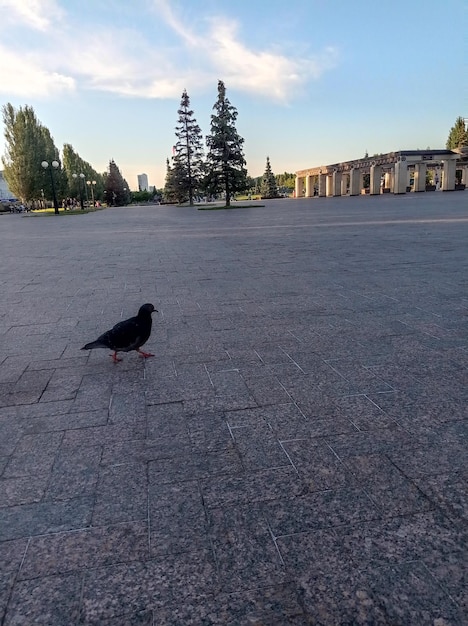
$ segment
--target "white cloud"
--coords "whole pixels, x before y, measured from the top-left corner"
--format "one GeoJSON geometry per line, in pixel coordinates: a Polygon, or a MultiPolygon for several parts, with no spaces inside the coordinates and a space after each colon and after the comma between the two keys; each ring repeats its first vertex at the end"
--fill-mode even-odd
{"type": "Polygon", "coordinates": [[[3,26],[16,23],[21,23],[27,26],[40,31],[46,31],[51,25],[52,21],[58,21],[62,16],[63,12],[55,0],[0,0],[0,11],[1,21],[3,26]]]}
{"type": "Polygon", "coordinates": [[[236,21],[220,17],[213,17],[208,20],[209,26],[208,32],[198,35],[187,27],[182,19],[178,19],[167,0],[154,0],[154,6],[170,28],[183,40],[193,56],[205,68],[205,72],[221,76],[232,86],[245,91],[262,95],[282,101],[290,100],[292,94],[296,95],[303,84],[318,78],[325,71],[336,65],[338,54],[335,48],[329,47],[317,55],[313,55],[308,58],[301,58],[264,50],[257,51],[243,43],[238,36],[239,26],[236,21]]]}
{"type": "Polygon", "coordinates": [[[286,102],[299,94],[304,85],[317,78],[336,63],[336,51],[330,48],[315,56],[298,56],[275,50],[256,50],[242,41],[239,35],[239,26],[235,21],[219,17],[194,22],[176,14],[167,0],[153,0],[159,29],[165,36],[147,40],[144,34],[134,29],[119,27],[106,24],[105,28],[96,23],[92,32],[80,22],[81,16],[76,13],[65,14],[55,0],[0,0],[0,11],[8,17],[11,23],[36,30],[35,36],[28,39],[28,33],[19,29],[0,58],[0,91],[18,95],[43,97],[78,88],[143,98],[178,98],[184,88],[199,91],[219,78],[223,79],[229,87],[279,101],[286,102]],[[165,43],[172,38],[170,46],[165,43]],[[55,24],[60,19],[60,28],[55,24]],[[53,15],[54,25],[50,20],[53,15]]]}
{"type": "Polygon", "coordinates": [[[0,43],[0,91],[8,96],[12,95],[29,97],[33,95],[39,97],[48,97],[72,91],[75,87],[75,82],[72,77],[53,71],[47,71],[42,68],[40,63],[30,56],[12,52],[0,43]]]}

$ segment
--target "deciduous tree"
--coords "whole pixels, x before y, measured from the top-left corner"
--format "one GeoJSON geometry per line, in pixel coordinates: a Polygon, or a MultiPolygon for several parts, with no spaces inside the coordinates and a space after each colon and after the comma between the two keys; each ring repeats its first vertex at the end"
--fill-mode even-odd
{"type": "MultiPolygon", "coordinates": [[[[6,142],[6,151],[2,159],[4,170],[4,176],[11,191],[24,202],[40,198],[43,190],[45,197],[52,198],[52,186],[49,173],[44,171],[41,165],[42,161],[46,160],[50,163],[55,160],[60,163],[59,152],[48,129],[41,124],[37,118],[33,108],[27,105],[16,110],[9,102],[3,108],[4,133],[6,142]]],[[[59,171],[53,173],[57,177],[57,189],[61,188],[62,183],[59,171]]]]}

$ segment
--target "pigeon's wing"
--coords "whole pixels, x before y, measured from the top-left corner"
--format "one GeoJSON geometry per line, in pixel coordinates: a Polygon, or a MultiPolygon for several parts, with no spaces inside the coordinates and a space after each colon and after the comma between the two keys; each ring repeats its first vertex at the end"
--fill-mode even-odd
{"type": "Polygon", "coordinates": [[[118,323],[110,330],[101,337],[106,339],[106,343],[112,349],[118,351],[130,351],[136,349],[141,345],[142,331],[141,326],[137,317],[135,317],[118,323]]]}

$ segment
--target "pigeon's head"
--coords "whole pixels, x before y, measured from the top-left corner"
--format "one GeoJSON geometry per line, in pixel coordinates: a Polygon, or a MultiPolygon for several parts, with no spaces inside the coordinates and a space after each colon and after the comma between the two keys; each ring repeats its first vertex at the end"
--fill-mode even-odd
{"type": "Polygon", "coordinates": [[[138,315],[150,315],[154,312],[158,312],[155,308],[153,304],[149,303],[145,303],[145,304],[141,306],[139,310],[138,315]]]}

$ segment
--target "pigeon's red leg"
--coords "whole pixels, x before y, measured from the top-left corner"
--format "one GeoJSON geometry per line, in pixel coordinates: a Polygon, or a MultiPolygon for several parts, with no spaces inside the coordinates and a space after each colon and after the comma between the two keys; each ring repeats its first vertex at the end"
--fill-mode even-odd
{"type": "Polygon", "coordinates": [[[155,356],[154,354],[145,352],[139,349],[137,349],[138,354],[144,358],[152,357],[155,356]]]}
{"type": "Polygon", "coordinates": [[[114,363],[116,363],[121,361],[123,360],[117,357],[117,351],[115,351],[112,356],[112,359],[114,363]]]}

